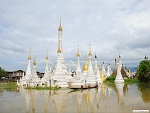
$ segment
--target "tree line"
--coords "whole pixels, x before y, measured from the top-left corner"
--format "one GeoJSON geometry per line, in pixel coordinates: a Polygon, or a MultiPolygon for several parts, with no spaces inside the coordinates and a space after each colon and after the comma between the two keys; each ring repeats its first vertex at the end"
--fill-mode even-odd
{"type": "Polygon", "coordinates": [[[8,71],[5,70],[0,67],[0,78],[3,77],[7,77],[8,75],[8,71]]]}

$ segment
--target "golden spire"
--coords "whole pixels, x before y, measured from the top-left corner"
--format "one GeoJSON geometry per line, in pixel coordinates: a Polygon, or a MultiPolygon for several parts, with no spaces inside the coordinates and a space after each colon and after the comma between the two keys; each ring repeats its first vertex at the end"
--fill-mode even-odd
{"type": "Polygon", "coordinates": [[[36,60],[34,55],[34,60],[33,65],[36,65],[36,60]]]}
{"type": "Polygon", "coordinates": [[[91,48],[91,44],[89,44],[89,54],[87,55],[92,56],[91,48]]]}
{"type": "Polygon", "coordinates": [[[48,58],[48,50],[47,50],[46,61],[48,58]]]}
{"type": "Polygon", "coordinates": [[[59,41],[58,45],[58,49],[57,53],[61,53],[61,51],[60,40],[59,41]]]}
{"type": "Polygon", "coordinates": [[[30,49],[28,57],[28,60],[31,60],[31,56],[30,55],[31,49],[30,49]]]}
{"type": "Polygon", "coordinates": [[[60,19],[60,25],[58,29],[58,31],[62,31],[63,30],[61,24],[61,17],[60,19]]]}
{"type": "Polygon", "coordinates": [[[86,58],[85,56],[84,68],[83,70],[86,71],[88,71],[88,65],[86,59],[86,58]]]}
{"type": "Polygon", "coordinates": [[[79,57],[80,57],[79,46],[78,44],[78,51],[76,56],[79,57]]]}

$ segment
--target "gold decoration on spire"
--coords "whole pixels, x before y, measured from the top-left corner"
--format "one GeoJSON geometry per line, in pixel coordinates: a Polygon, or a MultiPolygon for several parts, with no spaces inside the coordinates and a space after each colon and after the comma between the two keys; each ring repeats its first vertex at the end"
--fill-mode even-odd
{"type": "Polygon", "coordinates": [[[48,50],[47,50],[46,61],[48,58],[48,50]]]}
{"type": "Polygon", "coordinates": [[[86,59],[86,58],[85,56],[84,68],[83,70],[86,71],[88,71],[88,65],[86,59]]]}
{"type": "Polygon", "coordinates": [[[89,54],[87,55],[92,56],[91,45],[90,43],[89,46],[89,54]]]}
{"type": "Polygon", "coordinates": [[[61,53],[61,51],[60,40],[59,41],[58,45],[58,49],[57,53],[61,53]]]}
{"type": "Polygon", "coordinates": [[[60,25],[58,29],[58,31],[62,31],[63,30],[61,24],[61,17],[60,19],[60,25]]]}
{"type": "Polygon", "coordinates": [[[30,55],[31,49],[30,49],[28,57],[28,60],[31,60],[31,56],[30,55]]]}
{"type": "Polygon", "coordinates": [[[79,57],[80,57],[79,46],[78,44],[78,51],[76,56],[79,57]]]}
{"type": "Polygon", "coordinates": [[[33,65],[36,65],[36,59],[34,55],[34,60],[33,65]]]}

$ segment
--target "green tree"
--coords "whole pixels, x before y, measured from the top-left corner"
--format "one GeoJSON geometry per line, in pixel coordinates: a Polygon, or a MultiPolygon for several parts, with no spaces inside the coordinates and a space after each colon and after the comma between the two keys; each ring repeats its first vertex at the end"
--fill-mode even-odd
{"type": "Polygon", "coordinates": [[[146,60],[148,59],[140,61],[140,63],[138,67],[138,70],[137,75],[138,79],[142,82],[150,82],[150,60],[146,60]]]}
{"type": "Polygon", "coordinates": [[[8,76],[8,72],[3,69],[0,67],[0,78],[3,77],[7,77],[8,76]]]}

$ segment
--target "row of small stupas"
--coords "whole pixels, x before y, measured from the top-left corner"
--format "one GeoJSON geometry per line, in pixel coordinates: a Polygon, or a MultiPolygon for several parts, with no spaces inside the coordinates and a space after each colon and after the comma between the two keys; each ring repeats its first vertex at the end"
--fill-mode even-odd
{"type": "MultiPolygon", "coordinates": [[[[107,71],[106,73],[104,66],[104,62],[101,66],[101,71],[99,68],[97,62],[97,58],[95,54],[95,65],[93,69],[92,62],[92,56],[91,45],[89,45],[89,49],[88,60],[86,56],[85,58],[83,70],[82,72],[81,69],[80,62],[80,58],[79,45],[78,47],[77,56],[76,54],[77,60],[77,65],[76,70],[73,76],[71,71],[67,69],[67,67],[65,64],[62,49],[62,32],[61,19],[60,21],[60,25],[58,29],[58,45],[57,56],[55,66],[53,72],[50,65],[50,70],[48,66],[49,65],[48,60],[48,54],[47,52],[46,59],[46,66],[44,76],[41,78],[38,77],[36,71],[36,60],[34,56],[33,68],[31,72],[31,57],[29,52],[28,60],[28,64],[27,68],[26,75],[22,75],[24,76],[18,81],[17,82],[18,85],[23,85],[33,87],[38,86],[42,86],[44,85],[50,87],[48,86],[54,87],[58,86],[59,87],[71,87],[71,86],[75,87],[79,87],[83,85],[89,85],[98,84],[102,83],[105,79],[107,77],[111,75],[112,73],[112,69],[111,71],[110,63],[107,67],[107,71]]],[[[114,69],[116,72],[116,79],[122,82],[123,80],[121,73],[121,69],[122,65],[121,62],[121,58],[119,55],[119,59],[115,61],[115,69],[114,69]]]]}

